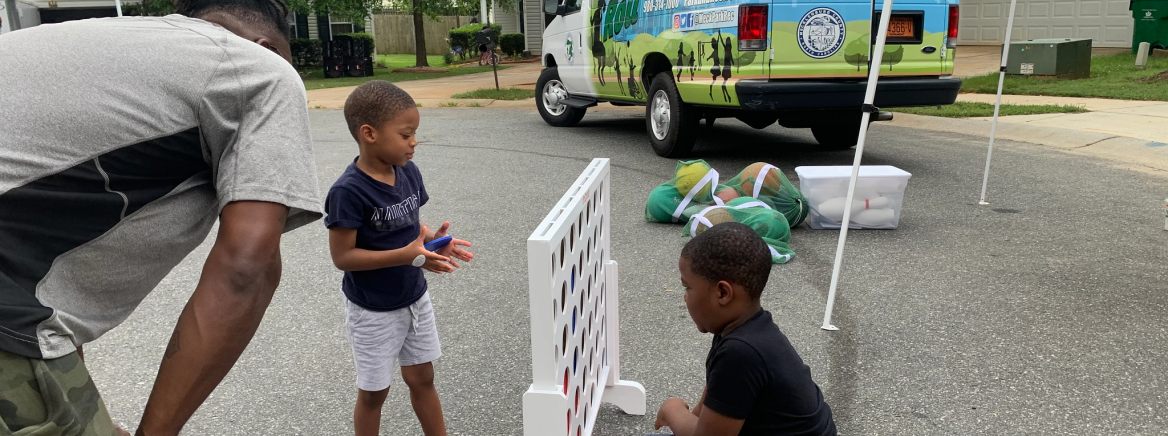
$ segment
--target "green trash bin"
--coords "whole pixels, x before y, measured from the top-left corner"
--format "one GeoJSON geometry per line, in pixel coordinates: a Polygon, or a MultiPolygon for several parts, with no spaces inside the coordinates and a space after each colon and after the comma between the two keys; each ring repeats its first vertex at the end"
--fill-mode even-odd
{"type": "Polygon", "coordinates": [[[1168,49],[1168,0],[1130,0],[1130,7],[1134,20],[1133,53],[1138,51],[1140,43],[1147,42],[1154,48],[1168,49]]]}

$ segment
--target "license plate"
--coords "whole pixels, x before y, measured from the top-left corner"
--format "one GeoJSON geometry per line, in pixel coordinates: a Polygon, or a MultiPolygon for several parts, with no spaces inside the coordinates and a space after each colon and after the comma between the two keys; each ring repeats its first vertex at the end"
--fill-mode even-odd
{"type": "Polygon", "coordinates": [[[900,17],[892,16],[890,19],[887,35],[888,38],[915,38],[915,27],[913,17],[900,17]]]}

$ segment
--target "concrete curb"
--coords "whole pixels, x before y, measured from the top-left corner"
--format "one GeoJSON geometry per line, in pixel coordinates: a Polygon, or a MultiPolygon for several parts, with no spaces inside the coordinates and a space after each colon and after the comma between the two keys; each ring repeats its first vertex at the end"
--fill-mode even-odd
{"type": "Polygon", "coordinates": [[[529,109],[536,110],[534,99],[512,100],[472,99],[447,98],[441,99],[427,98],[429,99],[415,99],[416,103],[425,108],[449,108],[453,109],[462,108],[514,108],[529,109]],[[451,102],[457,104],[457,106],[450,106],[451,102]]]}
{"type": "MultiPolygon", "coordinates": [[[[1168,177],[1168,144],[1109,134],[1041,126],[998,122],[996,138],[1000,140],[1022,142],[1052,147],[1060,151],[1076,154],[1100,157],[1113,161],[1123,167],[1144,172],[1168,177]]],[[[988,138],[992,121],[973,119],[957,119],[896,113],[893,121],[886,123],[893,126],[963,134],[988,138]]],[[[996,141],[995,147],[1005,144],[996,141]]]]}

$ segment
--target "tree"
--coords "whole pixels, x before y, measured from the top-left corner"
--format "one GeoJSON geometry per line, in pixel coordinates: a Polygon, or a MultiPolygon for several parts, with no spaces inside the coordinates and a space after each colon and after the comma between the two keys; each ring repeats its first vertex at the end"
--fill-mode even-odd
{"type": "Polygon", "coordinates": [[[869,36],[866,34],[850,42],[845,48],[844,55],[845,59],[848,63],[856,66],[858,72],[868,61],[869,46],[868,43],[869,36]]]}
{"type": "MultiPolygon", "coordinates": [[[[429,0],[385,0],[384,4],[389,8],[409,13],[413,16],[415,43],[415,67],[428,67],[424,26],[426,17],[437,22],[439,17],[446,15],[476,15],[480,13],[480,3],[476,0],[447,0],[443,1],[429,0]]],[[[496,3],[507,12],[512,13],[518,11],[518,0],[504,0],[494,1],[488,0],[487,7],[489,12],[496,3]]],[[[351,1],[371,1],[369,0],[347,0],[351,1]]],[[[333,1],[347,1],[345,0],[329,0],[333,1]]]]}
{"type": "Polygon", "coordinates": [[[173,1],[167,0],[143,0],[138,3],[128,3],[124,4],[123,11],[124,15],[129,16],[165,16],[174,13],[174,5],[173,1]]]}
{"type": "Polygon", "coordinates": [[[383,0],[288,0],[288,5],[291,10],[303,14],[327,15],[333,18],[337,18],[355,23],[362,23],[374,13],[379,12],[383,9],[383,0]]]}
{"type": "Polygon", "coordinates": [[[887,61],[891,73],[893,65],[900,62],[903,58],[904,49],[903,45],[897,45],[895,50],[890,51],[887,45],[883,56],[885,61],[887,61]]]}

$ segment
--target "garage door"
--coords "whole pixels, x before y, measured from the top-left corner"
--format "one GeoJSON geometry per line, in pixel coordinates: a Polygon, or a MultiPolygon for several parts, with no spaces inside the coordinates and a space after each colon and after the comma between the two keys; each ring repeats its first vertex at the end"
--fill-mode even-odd
{"type": "MultiPolygon", "coordinates": [[[[1043,38],[1091,38],[1095,47],[1131,47],[1132,21],[1128,0],[1046,1],[1038,0],[1018,0],[1012,39],[1016,41],[1043,38]]],[[[962,0],[958,44],[975,45],[995,45],[1003,43],[1010,4],[1010,0],[962,0]]]]}

